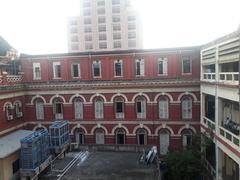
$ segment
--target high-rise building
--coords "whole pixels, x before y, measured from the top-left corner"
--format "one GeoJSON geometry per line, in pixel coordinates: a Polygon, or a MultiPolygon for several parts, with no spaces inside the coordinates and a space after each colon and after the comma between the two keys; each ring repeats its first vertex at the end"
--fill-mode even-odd
{"type": "Polygon", "coordinates": [[[75,17],[68,18],[68,52],[100,51],[119,50],[130,49],[142,49],[142,34],[141,19],[137,11],[132,8],[131,4],[131,0],[80,0],[80,15],[75,17]]]}
{"type": "Polygon", "coordinates": [[[232,33],[218,39],[203,46],[201,53],[201,132],[207,132],[213,141],[206,151],[206,161],[213,174],[217,180],[239,180],[240,176],[239,170],[240,164],[240,89],[240,83],[239,79],[240,71],[240,34],[238,30],[232,33]]]}

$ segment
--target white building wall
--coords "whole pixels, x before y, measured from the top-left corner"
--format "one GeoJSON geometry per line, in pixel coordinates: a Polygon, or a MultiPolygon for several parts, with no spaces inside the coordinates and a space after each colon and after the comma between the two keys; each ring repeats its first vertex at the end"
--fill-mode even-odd
{"type": "Polygon", "coordinates": [[[80,12],[78,17],[73,17],[69,18],[67,23],[68,29],[68,51],[71,52],[97,51],[122,50],[131,49],[140,49],[143,47],[142,40],[142,25],[140,15],[132,8],[130,4],[130,0],[80,0],[80,12]],[[105,16],[106,22],[100,25],[106,25],[106,34],[107,38],[106,42],[108,47],[102,49],[99,47],[99,43],[104,41],[99,40],[99,34],[104,34],[104,32],[99,32],[98,28],[100,24],[98,22],[98,17],[105,16]],[[92,48],[86,48],[85,45],[86,44],[85,37],[87,34],[92,36],[92,41],[90,41],[93,47],[92,48]],[[113,24],[119,24],[122,30],[117,31],[113,31],[113,24]],[[121,33],[121,39],[115,40],[113,38],[114,33],[121,33]],[[129,39],[128,34],[130,32],[136,32],[136,38],[129,39]],[[84,18],[91,18],[91,25],[84,24],[84,18]],[[91,27],[92,32],[88,33],[84,32],[85,26],[91,27]],[[112,18],[115,16],[120,16],[120,21],[115,23],[112,18]],[[118,40],[121,44],[121,47],[114,47],[114,42],[118,40]],[[135,24],[135,29],[128,30],[128,24],[135,24]],[[112,9],[120,7],[120,13],[113,13],[112,9]],[[105,13],[100,15],[98,13],[98,9],[105,9],[105,13]],[[129,41],[134,41],[137,43],[133,46],[129,46],[129,41]],[[129,21],[127,16],[131,16],[135,17],[135,20],[129,21]],[[90,15],[84,15],[84,11],[90,10],[90,15]],[[90,7],[84,7],[83,4],[87,4],[85,3],[90,3],[90,7]],[[100,2],[105,2],[104,6],[97,4],[100,2]],[[74,41],[74,36],[77,37],[78,41],[74,41]],[[112,5],[114,1],[118,3],[117,5],[112,5]],[[76,28],[76,32],[70,32],[75,28],[76,28]],[[76,25],[72,23],[73,22],[77,22],[76,25]]]}

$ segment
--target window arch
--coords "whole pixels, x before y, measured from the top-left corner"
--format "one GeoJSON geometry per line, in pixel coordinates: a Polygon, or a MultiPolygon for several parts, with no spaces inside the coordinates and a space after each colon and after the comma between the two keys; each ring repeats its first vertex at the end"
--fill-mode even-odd
{"type": "Polygon", "coordinates": [[[83,103],[82,99],[78,97],[79,98],[74,98],[73,104],[74,106],[74,118],[77,119],[83,119],[83,103]]]}
{"type": "Polygon", "coordinates": [[[142,129],[138,129],[136,135],[137,133],[137,141],[139,145],[146,145],[147,143],[147,131],[145,129],[141,128],[142,129]]]}
{"type": "Polygon", "coordinates": [[[101,128],[99,128],[95,130],[96,144],[104,144],[105,142],[105,134],[103,129],[101,128]]]}
{"type": "Polygon", "coordinates": [[[144,97],[140,96],[141,97],[137,97],[136,100],[136,108],[137,118],[146,118],[146,99],[144,97]]]}
{"type": "Polygon", "coordinates": [[[55,119],[63,119],[63,110],[64,112],[63,106],[63,102],[61,98],[55,98],[53,101],[53,114],[55,115],[55,119]]]}
{"type": "Polygon", "coordinates": [[[160,147],[160,154],[162,155],[166,155],[169,150],[170,138],[170,134],[168,130],[166,129],[161,129],[159,133],[160,147]]]}
{"type": "Polygon", "coordinates": [[[182,137],[182,143],[183,147],[189,146],[192,145],[192,139],[193,133],[191,129],[184,129],[184,131],[183,129],[181,133],[182,137]]]}
{"type": "Polygon", "coordinates": [[[116,119],[123,119],[124,117],[124,99],[121,97],[117,97],[114,99],[115,107],[115,115],[116,119]]]}
{"type": "Polygon", "coordinates": [[[182,99],[182,119],[191,119],[192,117],[192,99],[188,96],[184,97],[182,99]]]}
{"type": "Polygon", "coordinates": [[[115,131],[116,139],[116,144],[125,144],[125,137],[126,133],[124,129],[120,128],[115,131]]]}
{"type": "Polygon", "coordinates": [[[76,143],[80,144],[84,144],[85,138],[85,133],[83,129],[81,128],[79,128],[75,130],[75,137],[76,143]]]}
{"type": "Polygon", "coordinates": [[[12,120],[13,119],[12,110],[12,104],[8,103],[5,103],[4,106],[5,115],[7,120],[12,120]]]}
{"type": "Polygon", "coordinates": [[[39,120],[44,120],[44,103],[42,99],[38,98],[35,102],[36,114],[36,119],[39,120]]]}
{"type": "Polygon", "coordinates": [[[168,119],[169,117],[169,101],[167,97],[165,96],[160,96],[158,104],[159,104],[159,118],[162,119],[168,119]]]}
{"type": "Polygon", "coordinates": [[[95,117],[96,119],[100,119],[104,118],[104,106],[103,99],[101,98],[96,98],[94,102],[95,106],[95,117]]]}

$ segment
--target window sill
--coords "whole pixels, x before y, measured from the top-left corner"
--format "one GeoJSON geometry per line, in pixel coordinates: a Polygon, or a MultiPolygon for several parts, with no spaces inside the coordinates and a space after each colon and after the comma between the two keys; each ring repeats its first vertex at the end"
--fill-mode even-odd
{"type": "Polygon", "coordinates": [[[192,75],[192,73],[182,73],[182,75],[192,75]]]}
{"type": "Polygon", "coordinates": [[[59,77],[54,77],[53,80],[61,80],[63,78],[59,77]]]}
{"type": "Polygon", "coordinates": [[[101,76],[93,76],[94,79],[101,79],[103,77],[101,76]]]}
{"type": "Polygon", "coordinates": [[[71,77],[74,79],[81,79],[81,76],[77,77],[71,77]]]}
{"type": "Polygon", "coordinates": [[[41,80],[41,78],[33,78],[33,80],[41,80]]]}
{"type": "Polygon", "coordinates": [[[169,75],[167,74],[158,74],[158,76],[163,77],[165,77],[169,75]]]}

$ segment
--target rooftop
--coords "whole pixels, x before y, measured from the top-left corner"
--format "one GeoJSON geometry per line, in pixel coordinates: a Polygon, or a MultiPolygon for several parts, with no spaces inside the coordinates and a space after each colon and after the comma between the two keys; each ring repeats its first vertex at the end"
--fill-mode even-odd
{"type": "Polygon", "coordinates": [[[34,131],[24,130],[19,130],[7,135],[0,138],[0,159],[8,156],[16,151],[20,149],[21,145],[19,140],[31,134],[34,131]]]}

